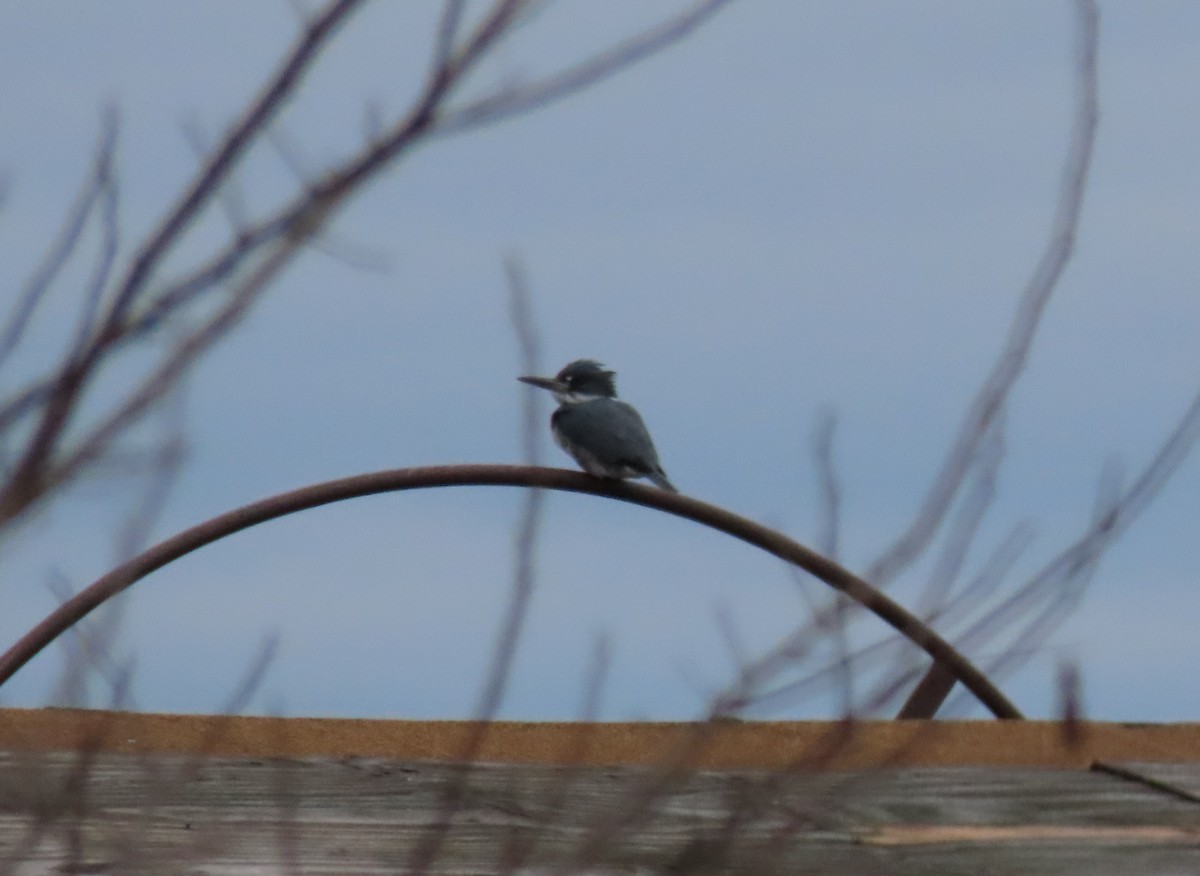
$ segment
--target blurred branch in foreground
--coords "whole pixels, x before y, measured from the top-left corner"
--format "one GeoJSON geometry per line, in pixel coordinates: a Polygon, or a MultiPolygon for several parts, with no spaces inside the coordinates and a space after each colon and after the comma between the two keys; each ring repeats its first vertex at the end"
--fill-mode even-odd
{"type": "Polygon", "coordinates": [[[93,165],[58,237],[24,289],[0,333],[0,367],[12,364],[40,308],[66,263],[79,256],[79,243],[89,225],[98,226],[104,243],[92,266],[92,280],[80,296],[78,328],[61,360],[35,373],[13,367],[12,388],[0,402],[0,446],[7,449],[0,474],[0,531],[107,457],[199,358],[243,318],[306,246],[320,239],[347,202],[416,147],[441,135],[467,132],[572,95],[685,37],[719,10],[728,0],[701,0],[602,51],[539,78],[456,102],[464,84],[506,38],[546,4],[532,0],[496,0],[471,16],[466,3],[446,0],[434,35],[435,48],[420,91],[407,110],[382,124],[353,154],[297,182],[291,196],[264,208],[235,201],[234,172],[252,150],[267,142],[274,121],[307,80],[348,20],[368,5],[364,0],[335,0],[307,19],[294,44],[199,167],[154,229],[127,254],[119,248],[115,113],[106,114],[93,165]],[[230,241],[208,249],[173,279],[162,278],[167,260],[177,257],[201,216],[223,205],[233,226],[230,241]],[[157,358],[112,399],[94,392],[97,374],[135,345],[142,351],[157,343],[157,358]]]}
{"type": "Polygon", "coordinates": [[[1020,299],[1001,354],[966,411],[955,438],[920,507],[905,531],[869,566],[864,576],[878,586],[886,586],[924,551],[939,528],[979,455],[979,448],[1002,413],[1013,388],[1023,372],[1043,313],[1073,253],[1094,146],[1099,110],[1097,63],[1099,9],[1092,0],[1078,0],[1075,7],[1077,20],[1076,95],[1070,147],[1065,160],[1062,187],[1048,243],[1020,299]]]}
{"type": "MultiPolygon", "coordinates": [[[[424,872],[437,857],[467,792],[472,764],[477,760],[490,723],[497,717],[512,675],[516,654],[528,616],[536,580],[535,555],[544,498],[544,490],[533,488],[525,492],[521,515],[514,538],[514,565],[511,592],[490,661],[480,699],[475,711],[473,729],[459,758],[462,768],[442,790],[436,816],[410,857],[409,866],[413,872],[424,872]]],[[[535,321],[527,276],[522,261],[514,254],[504,261],[510,320],[518,345],[519,373],[540,373],[540,337],[535,321]]],[[[533,387],[526,387],[522,394],[521,441],[525,465],[537,466],[541,455],[540,393],[533,387]]]]}

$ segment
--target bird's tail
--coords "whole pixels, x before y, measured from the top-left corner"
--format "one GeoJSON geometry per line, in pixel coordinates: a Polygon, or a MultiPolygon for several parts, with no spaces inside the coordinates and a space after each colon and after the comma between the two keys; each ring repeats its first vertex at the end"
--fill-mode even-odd
{"type": "Polygon", "coordinates": [[[678,493],[679,491],[669,480],[662,469],[660,468],[647,473],[646,477],[658,487],[669,492],[678,493]]]}

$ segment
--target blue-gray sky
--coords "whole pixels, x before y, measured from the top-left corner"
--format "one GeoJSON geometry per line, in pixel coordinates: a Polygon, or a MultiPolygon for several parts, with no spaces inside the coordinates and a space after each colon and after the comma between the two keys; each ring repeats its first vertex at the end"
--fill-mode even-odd
{"type": "MultiPolygon", "coordinates": [[[[1050,229],[1072,114],[1073,15],[1068,2],[735,2],[690,39],[568,101],[472,134],[428,142],[350,206],[334,225],[334,247],[386,261],[386,270],[357,270],[318,252],[299,259],[244,326],[215,350],[186,384],[189,459],[155,537],[274,492],[341,475],[435,462],[518,461],[520,391],[501,260],[511,252],[525,260],[549,371],[584,355],[616,368],[620,392],[644,411],[670,476],[685,491],[811,540],[817,532],[816,482],[806,442],[824,404],[840,415],[835,452],[845,491],[842,559],[859,570],[907,523],[994,355],[1050,229]]],[[[129,595],[121,651],[136,655],[135,698],[147,710],[217,709],[266,635],[279,636],[279,651],[251,709],[303,714],[462,718],[472,711],[507,597],[519,492],[480,489],[373,498],[280,521],[205,550],[146,580],[129,595]]],[[[1054,297],[1009,412],[1004,475],[974,565],[1018,520],[1032,520],[1038,537],[1016,571],[1028,575],[1086,524],[1100,470],[1115,453],[1131,473],[1141,467],[1199,389],[1200,189],[1200,5],[1154,1],[1101,4],[1099,137],[1075,257],[1054,297]]],[[[220,133],[293,39],[297,21],[291,4],[53,3],[0,9],[0,164],[9,194],[0,215],[0,273],[11,290],[28,276],[85,174],[103,106],[120,109],[121,226],[127,248],[155,224],[197,161],[182,128],[220,133]]],[[[728,610],[748,651],[764,648],[803,616],[804,603],[780,565],[739,544],[647,510],[556,493],[546,503],[537,593],[504,715],[528,718],[574,717],[597,636],[612,647],[602,717],[688,718],[732,669],[713,613],[728,610]]],[[[1197,455],[1105,560],[1081,608],[1005,687],[1030,714],[1052,714],[1056,665],[1078,660],[1089,714],[1108,719],[1194,719],[1200,699],[1193,685],[1200,465],[1197,455]]],[[[279,126],[314,172],[360,143],[368,115],[399,111],[420,83],[436,6],[382,3],[353,20],[279,126]]],[[[45,582],[59,575],[82,587],[112,563],[112,532],[122,510],[107,480],[82,486],[7,549],[0,636],[10,641],[54,605],[45,582]]],[[[519,80],[589,51],[645,20],[645,4],[561,3],[541,14],[484,68],[475,88],[519,80]]],[[[264,203],[292,181],[279,156],[264,148],[239,177],[248,204],[264,203]]],[[[1,698],[8,705],[45,702],[62,658],[52,651],[20,673],[1,698]]],[[[820,696],[772,715],[828,714],[835,700],[820,696]]],[[[49,313],[72,313],[69,281],[49,313]]]]}

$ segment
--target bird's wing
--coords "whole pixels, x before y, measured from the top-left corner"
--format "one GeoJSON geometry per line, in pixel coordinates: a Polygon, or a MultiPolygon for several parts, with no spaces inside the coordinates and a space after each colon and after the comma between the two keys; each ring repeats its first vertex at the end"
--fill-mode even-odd
{"type": "Polygon", "coordinates": [[[568,441],[584,447],[604,463],[626,465],[635,470],[646,473],[661,471],[656,451],[642,418],[632,406],[618,400],[603,399],[562,407],[555,417],[555,425],[568,441]]]}

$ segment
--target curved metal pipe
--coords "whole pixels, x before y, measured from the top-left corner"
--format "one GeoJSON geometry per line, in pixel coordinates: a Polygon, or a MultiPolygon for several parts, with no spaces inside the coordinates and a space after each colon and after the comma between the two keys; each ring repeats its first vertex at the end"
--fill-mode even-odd
{"type": "Polygon", "coordinates": [[[977,667],[915,615],[844,568],[778,532],[719,507],[692,498],[639,484],[602,480],[576,471],[519,465],[473,464],[394,469],[327,481],[277,495],[237,508],[183,531],[155,545],[105,574],[54,610],[0,657],[0,686],[59,635],[107,600],[157,569],[205,545],[252,526],[296,512],[347,499],[387,492],[450,486],[508,486],[551,489],[597,495],[661,510],[731,535],[802,568],[867,609],[918,646],[976,696],[999,719],[1021,719],[1022,714],[977,667]]]}

